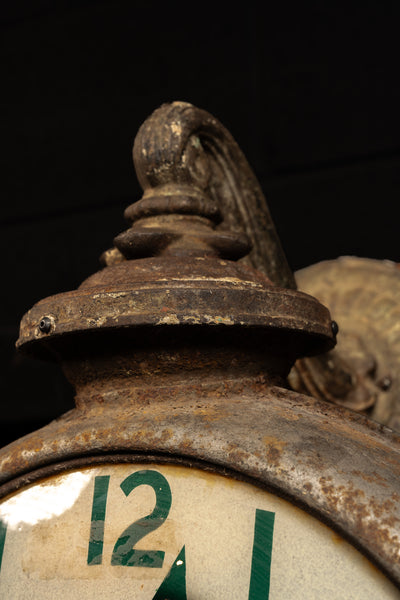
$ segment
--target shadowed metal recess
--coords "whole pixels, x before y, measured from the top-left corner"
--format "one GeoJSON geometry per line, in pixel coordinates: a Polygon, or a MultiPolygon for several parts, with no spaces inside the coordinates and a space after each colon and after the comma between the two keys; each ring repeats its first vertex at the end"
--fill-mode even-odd
{"type": "MultiPolygon", "coordinates": [[[[316,298],[297,290],[257,180],[233,138],[213,116],[184,102],[163,105],[143,124],[136,138],[133,153],[137,175],[143,190],[143,197],[124,211],[131,226],[115,238],[113,248],[102,255],[104,268],[84,281],[77,290],[49,297],[36,304],[23,318],[17,348],[34,356],[58,360],[76,392],[76,408],[42,429],[11,444],[0,452],[0,493],[2,497],[48,475],[95,464],[152,462],[192,466],[248,481],[281,496],[323,521],[353,544],[399,587],[400,583],[400,445],[398,436],[386,427],[334,403],[336,388],[352,394],[356,385],[365,386],[362,377],[354,378],[354,363],[344,366],[334,383],[325,378],[330,404],[322,392],[315,398],[289,389],[288,376],[296,360],[317,361],[317,370],[331,372],[326,353],[332,351],[336,341],[337,326],[329,312],[316,298]]],[[[305,380],[291,372],[292,385],[309,392],[305,380]]],[[[335,353],[328,358],[334,366],[345,360],[335,353]]]]}

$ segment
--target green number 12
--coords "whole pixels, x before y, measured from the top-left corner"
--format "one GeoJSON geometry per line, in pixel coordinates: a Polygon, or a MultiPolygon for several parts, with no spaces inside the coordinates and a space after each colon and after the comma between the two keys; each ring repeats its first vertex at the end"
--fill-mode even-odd
{"type": "MultiPolygon", "coordinates": [[[[157,550],[139,550],[134,548],[135,544],[147,534],[161,526],[168,516],[172,501],[170,486],[164,476],[153,470],[136,471],[127,477],[119,486],[127,497],[137,486],[148,485],[153,488],[156,496],[156,503],[152,512],[128,526],[115,543],[111,561],[111,565],[162,568],[165,552],[157,550]]],[[[255,515],[254,532],[248,600],[269,600],[269,595],[272,549],[275,513],[257,509],[255,515]]],[[[102,563],[104,528],[108,491],[110,476],[96,476],[94,486],[90,535],[87,561],[88,565],[98,565],[102,563]]],[[[153,600],[158,600],[175,589],[175,597],[180,600],[186,600],[185,569],[185,548],[183,547],[167,576],[153,600]]]]}
{"type": "MultiPolygon", "coordinates": [[[[154,490],[156,497],[156,505],[151,513],[128,526],[118,539],[115,544],[111,560],[112,565],[161,568],[164,560],[165,551],[155,550],[138,550],[133,547],[139,540],[162,525],[169,513],[172,501],[170,486],[165,478],[161,473],[151,470],[136,471],[127,477],[120,486],[126,497],[136,488],[142,485],[149,485],[154,490]]],[[[110,476],[97,476],[95,480],[92,510],[90,535],[87,561],[88,565],[96,565],[101,564],[102,558],[107,496],[110,476]]]]}

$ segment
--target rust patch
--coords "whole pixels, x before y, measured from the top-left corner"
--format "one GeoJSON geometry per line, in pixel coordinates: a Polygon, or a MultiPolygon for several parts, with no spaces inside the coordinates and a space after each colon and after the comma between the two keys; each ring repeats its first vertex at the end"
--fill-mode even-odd
{"type": "MultiPolygon", "coordinates": [[[[369,506],[370,506],[375,516],[381,519],[385,513],[391,513],[396,504],[393,501],[388,499],[384,501],[377,501],[371,498],[369,502],[369,506]]],[[[385,520],[386,524],[391,525],[396,525],[394,524],[400,520],[392,516],[390,517],[386,517],[385,520]]]]}
{"type": "Polygon", "coordinates": [[[279,440],[274,437],[265,436],[263,438],[263,442],[266,446],[266,452],[267,462],[272,465],[276,467],[280,464],[282,457],[282,453],[287,443],[281,440],[279,440]]]}
{"type": "Polygon", "coordinates": [[[379,473],[375,471],[371,473],[366,473],[361,471],[355,470],[353,470],[352,473],[354,475],[361,478],[369,483],[375,483],[382,486],[383,487],[387,488],[388,486],[385,480],[379,473]]]}
{"type": "Polygon", "coordinates": [[[344,543],[344,541],[342,537],[336,533],[334,532],[331,533],[331,538],[333,542],[337,545],[340,545],[344,543]]]}
{"type": "Polygon", "coordinates": [[[352,482],[347,486],[337,486],[327,482],[327,478],[323,477],[319,480],[322,494],[329,510],[340,513],[344,511],[348,517],[358,535],[366,541],[367,547],[371,548],[384,548],[390,555],[392,560],[398,562],[400,555],[400,544],[399,536],[394,529],[400,521],[392,512],[395,504],[389,500],[378,502],[372,498],[367,498],[365,492],[354,487],[352,482]],[[384,512],[388,512],[387,516],[383,518],[384,512]]]}
{"type": "Polygon", "coordinates": [[[227,407],[218,406],[214,406],[209,404],[201,405],[200,404],[195,406],[192,410],[193,414],[199,416],[205,423],[210,424],[227,417],[229,413],[227,407]]]}
{"type": "Polygon", "coordinates": [[[233,464],[240,465],[244,464],[247,459],[248,461],[249,455],[249,454],[239,449],[233,450],[235,449],[233,449],[228,452],[229,457],[233,464]]]}

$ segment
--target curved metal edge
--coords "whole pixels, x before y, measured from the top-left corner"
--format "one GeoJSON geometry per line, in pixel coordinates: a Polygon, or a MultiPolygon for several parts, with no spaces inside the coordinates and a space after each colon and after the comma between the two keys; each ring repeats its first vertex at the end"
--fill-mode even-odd
{"type": "Polygon", "coordinates": [[[320,514],[317,510],[311,508],[300,498],[284,493],[282,489],[273,485],[269,482],[256,479],[244,472],[222,465],[216,464],[193,458],[180,455],[148,454],[131,453],[129,454],[108,454],[90,455],[50,464],[13,480],[0,487],[0,501],[24,488],[56,475],[91,467],[96,466],[127,464],[152,464],[171,465],[197,469],[253,485],[279,497],[307,513],[333,530],[370,560],[394,585],[400,589],[400,583],[386,567],[386,565],[378,564],[375,555],[365,548],[359,545],[358,541],[351,536],[333,519],[320,514]]]}
{"type": "MultiPolygon", "coordinates": [[[[163,402],[143,406],[126,405],[118,416],[98,405],[84,412],[74,411],[43,429],[12,444],[0,453],[2,487],[0,493],[4,495],[47,474],[76,465],[90,464],[95,455],[95,462],[118,460],[120,455],[138,456],[142,460],[148,457],[207,468],[236,477],[247,479],[256,485],[272,491],[308,512],[338,532],[367,557],[400,589],[400,438],[387,429],[342,409],[278,388],[266,390],[262,398],[250,392],[244,401],[239,395],[228,398],[176,401],[172,407],[163,402]]],[[[165,389],[165,396],[170,397],[171,391],[165,389]]]]}
{"type": "Polygon", "coordinates": [[[41,340],[49,341],[57,336],[76,332],[95,331],[141,325],[198,325],[253,326],[301,331],[305,334],[316,335],[326,338],[328,345],[332,346],[334,342],[329,311],[311,296],[295,291],[271,287],[267,288],[224,284],[214,289],[205,284],[190,287],[169,282],[169,285],[143,287],[139,289],[118,288],[114,290],[80,290],[52,296],[37,303],[22,318],[17,348],[21,347],[28,343],[41,340]],[[49,319],[50,326],[48,331],[41,331],[40,324],[43,318],[49,319]]]}

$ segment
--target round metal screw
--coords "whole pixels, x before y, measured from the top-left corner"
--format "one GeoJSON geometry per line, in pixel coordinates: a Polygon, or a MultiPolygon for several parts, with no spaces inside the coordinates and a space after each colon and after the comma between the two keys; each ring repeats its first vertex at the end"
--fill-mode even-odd
{"type": "Polygon", "coordinates": [[[331,325],[332,331],[334,336],[336,336],[337,335],[339,331],[339,327],[336,321],[332,320],[331,325]]]}
{"type": "Polygon", "coordinates": [[[39,324],[39,330],[43,333],[49,333],[51,329],[52,325],[51,319],[47,316],[42,318],[39,324]]]}
{"type": "Polygon", "coordinates": [[[385,375],[387,376],[382,377],[380,381],[378,382],[378,386],[384,391],[385,391],[389,390],[392,384],[392,380],[390,376],[389,375],[385,375]]]}

